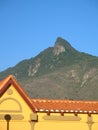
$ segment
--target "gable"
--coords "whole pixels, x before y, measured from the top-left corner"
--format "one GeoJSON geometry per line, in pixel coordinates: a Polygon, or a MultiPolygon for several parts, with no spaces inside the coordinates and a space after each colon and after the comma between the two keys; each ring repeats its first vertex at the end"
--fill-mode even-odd
{"type": "MultiPolygon", "coordinates": [[[[14,77],[12,76],[8,76],[8,77],[1,81],[0,84],[0,110],[2,106],[3,107],[1,104],[4,103],[2,104],[7,104],[8,101],[9,103],[9,104],[13,103],[15,104],[13,105],[18,104],[15,106],[20,107],[20,104],[25,104],[30,109],[34,112],[35,112],[35,108],[31,100],[27,95],[22,88],[18,83],[14,77]]],[[[12,106],[12,105],[8,105],[9,106],[13,107],[12,106]]]]}

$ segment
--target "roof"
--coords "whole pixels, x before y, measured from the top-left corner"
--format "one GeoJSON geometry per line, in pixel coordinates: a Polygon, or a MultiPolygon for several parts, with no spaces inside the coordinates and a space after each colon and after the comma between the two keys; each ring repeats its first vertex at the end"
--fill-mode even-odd
{"type": "Polygon", "coordinates": [[[32,99],[33,104],[35,105],[37,113],[38,112],[47,112],[51,113],[51,112],[66,113],[98,113],[98,102],[96,101],[86,101],[70,100],[55,100],[39,99],[32,99]]]}
{"type": "Polygon", "coordinates": [[[2,96],[5,92],[10,86],[10,85],[14,85],[13,86],[18,92],[28,105],[33,111],[34,113],[35,111],[35,106],[33,105],[31,100],[25,92],[20,85],[16,80],[15,77],[14,78],[11,74],[10,76],[6,77],[4,80],[0,81],[0,97],[2,97],[2,96]]]}

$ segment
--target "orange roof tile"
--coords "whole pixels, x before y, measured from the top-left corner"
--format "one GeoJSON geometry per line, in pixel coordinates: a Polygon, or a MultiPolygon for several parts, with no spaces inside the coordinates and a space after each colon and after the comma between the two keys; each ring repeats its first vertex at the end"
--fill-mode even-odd
{"type": "Polygon", "coordinates": [[[32,102],[31,100],[22,88],[18,83],[15,78],[11,75],[9,76],[3,80],[1,81],[0,82],[0,98],[4,93],[10,86],[12,84],[14,88],[18,91],[21,96],[26,102],[28,105],[33,111],[34,113],[35,111],[35,107],[32,102]]]}
{"type": "Polygon", "coordinates": [[[41,112],[60,112],[64,113],[62,112],[67,113],[65,112],[72,113],[98,113],[98,102],[96,101],[86,101],[70,100],[50,100],[44,99],[46,100],[42,99],[32,99],[32,101],[36,108],[36,111],[41,112]]]}

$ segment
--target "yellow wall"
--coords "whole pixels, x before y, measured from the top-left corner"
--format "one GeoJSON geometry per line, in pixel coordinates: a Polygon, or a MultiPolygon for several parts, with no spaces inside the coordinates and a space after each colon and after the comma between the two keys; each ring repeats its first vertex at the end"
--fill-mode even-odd
{"type": "Polygon", "coordinates": [[[24,100],[12,85],[9,88],[3,95],[0,99],[0,130],[6,130],[7,126],[7,123],[5,119],[4,118],[5,115],[7,114],[11,115],[11,119],[9,123],[10,130],[29,130],[33,129],[33,127],[34,123],[32,123],[31,118],[37,117],[36,116],[32,111],[24,100]]]}
{"type": "Polygon", "coordinates": [[[61,116],[60,113],[53,113],[49,115],[48,115],[45,113],[38,113],[38,123],[35,124],[35,130],[97,130],[98,128],[98,115],[94,115],[88,116],[88,114],[79,114],[76,116],[73,114],[64,114],[64,116],[61,116]]]}
{"type": "Polygon", "coordinates": [[[9,130],[55,130],[53,129],[58,130],[97,130],[98,128],[98,115],[96,114],[91,114],[91,116],[90,116],[87,114],[81,114],[75,115],[72,113],[68,114],[66,113],[63,115],[62,115],[59,113],[50,113],[50,115],[47,115],[47,114],[43,112],[44,113],[39,112],[36,114],[37,113],[33,113],[29,106],[27,104],[24,100],[12,85],[11,85],[8,90],[4,93],[0,99],[0,130],[6,130],[7,128],[7,123],[4,117],[6,114],[10,114],[12,119],[11,120],[9,123],[9,130]],[[30,120],[32,119],[37,119],[37,115],[38,115],[38,122],[34,122],[30,120]]]}

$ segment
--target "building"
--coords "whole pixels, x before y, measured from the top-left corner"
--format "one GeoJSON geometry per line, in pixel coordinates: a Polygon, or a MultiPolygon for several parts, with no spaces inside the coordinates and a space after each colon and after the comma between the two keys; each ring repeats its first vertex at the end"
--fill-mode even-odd
{"type": "Polygon", "coordinates": [[[98,102],[96,101],[88,101],[62,100],[58,100],[38,99],[30,99],[28,96],[14,77],[10,75],[0,82],[0,130],[47,130],[54,130],[52,129],[61,130],[97,130],[98,128],[98,102]]]}

